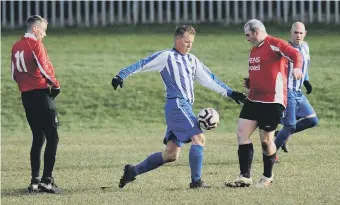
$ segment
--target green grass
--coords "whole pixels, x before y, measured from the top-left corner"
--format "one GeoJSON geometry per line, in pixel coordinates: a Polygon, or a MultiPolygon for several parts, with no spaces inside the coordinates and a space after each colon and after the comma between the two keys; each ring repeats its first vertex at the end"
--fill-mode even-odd
{"type": "MultiPolygon", "coordinates": [[[[188,165],[188,146],[186,146],[181,154],[179,161],[138,177],[136,181],[126,186],[123,190],[118,190],[117,185],[125,163],[136,163],[144,159],[149,153],[162,150],[161,140],[162,132],[158,132],[151,135],[134,133],[136,135],[126,134],[118,135],[111,133],[104,134],[70,135],[65,134],[61,137],[55,172],[57,184],[63,189],[63,195],[57,196],[44,194],[32,195],[26,194],[24,189],[29,181],[29,166],[28,157],[30,140],[28,136],[24,137],[12,136],[12,138],[4,138],[2,144],[2,204],[43,204],[47,203],[60,204],[241,204],[339,204],[340,195],[338,191],[340,176],[338,163],[340,159],[338,151],[340,145],[337,133],[318,134],[322,131],[318,128],[298,135],[290,143],[290,154],[280,154],[281,163],[274,168],[276,179],[271,188],[266,190],[259,190],[255,188],[245,189],[230,189],[223,186],[224,181],[235,179],[238,170],[237,159],[237,149],[235,135],[227,133],[223,134],[214,132],[207,133],[208,141],[205,154],[205,161],[203,173],[204,179],[214,187],[208,190],[193,191],[188,189],[188,185],[190,173],[188,165]],[[104,192],[99,188],[104,185],[111,185],[115,187],[104,192]]],[[[262,174],[262,163],[258,136],[253,136],[255,146],[255,156],[252,175],[256,182],[262,174]]]]}
{"type": "MultiPolygon", "coordinates": [[[[110,85],[111,79],[122,68],[156,51],[172,47],[172,36],[173,26],[146,26],[128,27],[120,26],[116,28],[91,30],[80,29],[54,30],[48,33],[45,43],[62,87],[61,93],[56,100],[61,123],[60,132],[60,142],[54,174],[57,184],[65,191],[59,196],[42,194],[30,195],[24,193],[24,189],[28,184],[30,177],[29,153],[31,137],[17,87],[10,77],[10,48],[22,33],[18,31],[3,31],[1,42],[1,166],[1,191],[3,204],[159,204],[335,204],[339,204],[340,169],[338,152],[340,145],[338,134],[340,123],[336,120],[340,110],[337,105],[340,100],[340,96],[337,92],[340,60],[338,56],[340,45],[338,38],[340,30],[320,27],[309,28],[307,39],[310,45],[312,60],[310,76],[314,92],[308,97],[320,119],[320,125],[316,128],[296,135],[290,142],[291,153],[281,155],[281,163],[275,167],[276,180],[272,187],[266,190],[248,189],[228,189],[222,186],[224,181],[234,179],[238,171],[237,150],[235,132],[237,119],[240,109],[234,102],[196,84],[196,100],[194,108],[197,113],[202,107],[214,107],[221,115],[221,125],[218,129],[206,133],[208,141],[205,156],[204,179],[214,187],[210,190],[194,191],[188,189],[190,173],[188,163],[188,145],[184,148],[179,161],[139,177],[134,183],[121,190],[116,188],[125,163],[137,163],[145,158],[150,152],[161,151],[164,147],[161,143],[165,128],[163,112],[164,100],[164,88],[158,73],[141,73],[126,79],[123,90],[113,91],[110,85]],[[101,185],[114,185],[113,189],[105,191],[99,190],[101,185]]],[[[198,32],[195,41],[193,52],[200,59],[227,84],[237,90],[243,90],[241,80],[247,73],[247,63],[249,44],[245,41],[241,27],[227,27],[202,25],[196,27],[198,32]]],[[[253,168],[253,180],[258,181],[262,171],[262,163],[258,135],[252,137],[255,144],[255,158],[253,168]]],[[[268,27],[269,34],[288,39],[287,27],[268,27]]]]}

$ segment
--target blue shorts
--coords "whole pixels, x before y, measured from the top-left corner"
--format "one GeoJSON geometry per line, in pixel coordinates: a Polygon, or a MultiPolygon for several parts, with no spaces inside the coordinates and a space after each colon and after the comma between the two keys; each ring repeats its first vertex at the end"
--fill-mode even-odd
{"type": "Polygon", "coordinates": [[[203,133],[199,126],[198,120],[193,112],[191,103],[183,99],[176,98],[172,99],[167,99],[165,106],[165,116],[167,125],[167,129],[163,143],[166,144],[171,139],[177,146],[182,147],[183,143],[187,143],[191,142],[191,138],[195,135],[203,133]]]}
{"type": "Polygon", "coordinates": [[[281,120],[281,124],[286,125],[295,125],[297,122],[297,120],[306,117],[306,116],[314,114],[315,112],[308,100],[302,92],[289,90],[288,93],[288,102],[287,107],[285,110],[283,118],[281,120]]]}

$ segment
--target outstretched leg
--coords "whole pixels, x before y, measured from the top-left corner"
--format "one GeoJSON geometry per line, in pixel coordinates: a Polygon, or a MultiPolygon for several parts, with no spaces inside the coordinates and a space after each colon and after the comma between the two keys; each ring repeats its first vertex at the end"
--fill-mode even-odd
{"type": "Polygon", "coordinates": [[[137,175],[139,175],[148,172],[157,168],[161,166],[166,163],[172,162],[178,159],[181,148],[174,142],[170,140],[170,141],[167,142],[166,148],[164,152],[157,152],[150,155],[143,161],[140,163],[134,166],[127,164],[124,168],[124,173],[121,179],[120,178],[119,188],[123,188],[126,184],[133,181],[137,175]]]}
{"type": "Polygon", "coordinates": [[[275,141],[276,148],[277,150],[282,147],[282,145],[286,142],[289,137],[289,136],[293,134],[296,128],[296,125],[284,125],[284,126],[279,132],[276,136],[275,141]]]}
{"type": "Polygon", "coordinates": [[[308,129],[314,127],[318,124],[318,119],[316,115],[315,114],[311,116],[308,116],[305,118],[297,122],[295,131],[293,132],[295,133],[300,132],[306,129],[308,129]]]}
{"type": "Polygon", "coordinates": [[[308,129],[314,127],[318,124],[318,119],[316,115],[314,114],[309,116],[308,116],[305,118],[300,120],[295,124],[297,125],[284,125],[284,127],[280,130],[276,136],[275,140],[275,144],[277,149],[281,148],[285,151],[283,146],[287,144],[286,143],[288,139],[292,134],[303,131],[303,130],[308,129]]]}
{"type": "Polygon", "coordinates": [[[157,152],[148,156],[144,161],[139,164],[135,166],[134,166],[133,170],[135,175],[139,175],[157,168],[165,163],[164,162],[162,155],[162,153],[161,152],[157,152]]]}
{"type": "MultiPolygon", "coordinates": [[[[287,114],[288,121],[286,119],[286,123],[283,124],[297,125],[296,126],[296,127],[293,132],[294,133],[289,133],[289,135],[285,136],[285,141],[283,145],[282,144],[282,149],[291,134],[303,131],[303,130],[308,129],[314,127],[318,124],[318,119],[315,112],[313,108],[306,97],[303,94],[302,97],[295,100],[294,101],[296,108],[297,109],[291,110],[289,110],[294,112],[288,113],[287,114]],[[297,119],[301,119],[297,122],[296,121],[297,119]]],[[[292,100],[288,100],[288,106],[289,108],[290,101],[292,100]]],[[[288,107],[287,110],[288,112],[288,107]]]]}

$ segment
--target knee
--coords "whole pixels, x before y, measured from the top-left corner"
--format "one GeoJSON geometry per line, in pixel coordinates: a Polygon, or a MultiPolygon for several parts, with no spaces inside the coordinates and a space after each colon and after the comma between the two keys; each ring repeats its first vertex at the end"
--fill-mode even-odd
{"type": "Polygon", "coordinates": [[[51,129],[45,132],[46,138],[47,143],[57,143],[59,142],[59,138],[58,134],[57,129],[51,129]]]}
{"type": "Polygon", "coordinates": [[[171,141],[168,141],[165,149],[162,154],[162,156],[164,163],[172,162],[177,160],[179,158],[179,154],[181,150],[181,147],[180,147],[174,142],[170,140],[171,141]]]}
{"type": "Polygon", "coordinates": [[[262,150],[263,154],[267,155],[268,156],[274,154],[276,151],[276,146],[273,140],[263,140],[265,141],[261,141],[262,150]]]}
{"type": "Polygon", "coordinates": [[[41,148],[43,145],[45,141],[45,136],[43,134],[39,133],[33,133],[33,138],[32,145],[33,147],[37,147],[41,148]]]}
{"type": "Polygon", "coordinates": [[[261,141],[261,146],[263,150],[267,150],[270,149],[271,146],[275,145],[273,138],[269,137],[264,137],[266,138],[262,138],[261,141]]]}
{"type": "Polygon", "coordinates": [[[172,162],[176,161],[179,157],[179,153],[173,152],[166,152],[164,153],[163,154],[163,159],[165,163],[172,162]]]}
{"type": "Polygon", "coordinates": [[[317,125],[319,121],[316,115],[315,117],[311,118],[307,118],[309,121],[311,125],[311,127],[313,127],[317,125]]]}
{"type": "Polygon", "coordinates": [[[261,140],[261,145],[263,150],[268,150],[268,148],[271,143],[269,140],[263,140],[262,142],[261,140]]]}
{"type": "Polygon", "coordinates": [[[292,125],[284,125],[283,130],[284,128],[287,132],[291,133],[295,133],[294,132],[296,129],[296,124],[292,125]]]}
{"type": "Polygon", "coordinates": [[[192,144],[194,145],[198,145],[203,146],[205,145],[205,136],[201,133],[202,134],[195,135],[193,136],[191,140],[192,140],[192,144]]]}
{"type": "Polygon", "coordinates": [[[246,135],[246,131],[245,130],[242,126],[238,126],[237,131],[237,135],[240,139],[241,136],[241,138],[245,136],[246,135]]]}
{"type": "Polygon", "coordinates": [[[247,144],[251,143],[249,139],[248,133],[243,127],[239,126],[238,125],[237,132],[238,144],[247,144]]]}

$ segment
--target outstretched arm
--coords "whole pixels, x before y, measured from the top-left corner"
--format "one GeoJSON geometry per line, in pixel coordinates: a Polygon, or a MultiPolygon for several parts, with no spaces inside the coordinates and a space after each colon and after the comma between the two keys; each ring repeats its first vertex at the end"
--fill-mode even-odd
{"type": "Polygon", "coordinates": [[[237,102],[239,105],[241,101],[243,104],[246,100],[246,96],[242,93],[240,93],[236,91],[234,91],[224,83],[214,74],[202,63],[197,59],[196,60],[196,67],[197,67],[195,75],[195,79],[202,85],[206,87],[215,92],[227,97],[227,96],[231,98],[237,102]]]}
{"type": "Polygon", "coordinates": [[[133,64],[123,69],[113,78],[111,83],[115,90],[116,90],[118,86],[123,87],[123,81],[129,76],[139,72],[155,71],[159,72],[163,70],[166,65],[167,58],[168,58],[168,52],[164,52],[160,51],[162,52],[157,52],[133,64]]]}
{"type": "Polygon", "coordinates": [[[153,71],[157,71],[159,72],[163,70],[166,64],[167,56],[168,58],[168,52],[164,52],[160,51],[162,52],[157,52],[133,64],[121,70],[118,74],[123,80],[127,78],[129,76],[136,73],[141,72],[153,71]]]}
{"type": "Polygon", "coordinates": [[[213,73],[202,63],[198,60],[196,60],[197,67],[195,75],[195,80],[196,80],[202,85],[215,92],[227,97],[228,96],[230,96],[233,90],[224,83],[213,73]]]}

